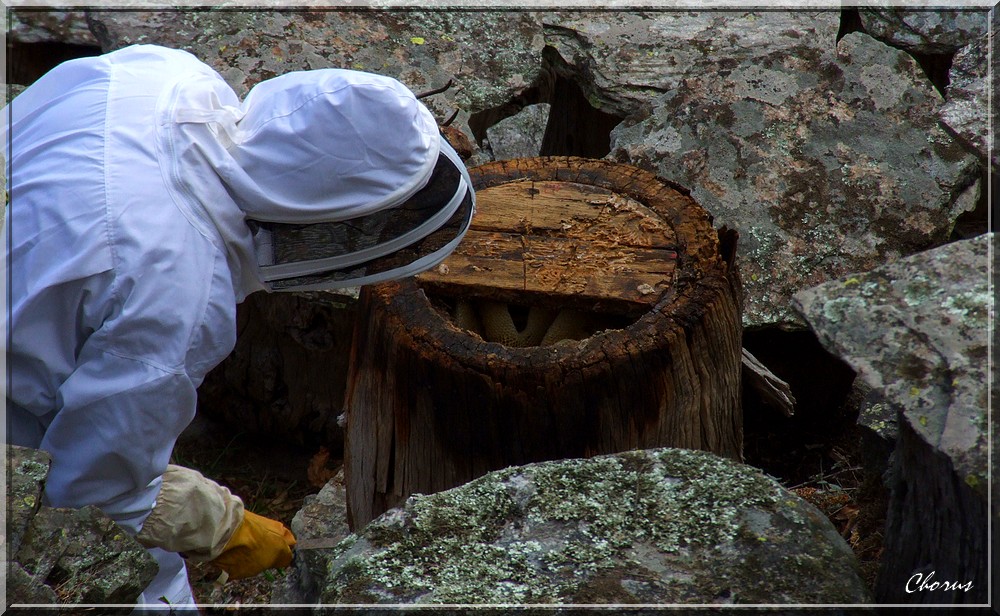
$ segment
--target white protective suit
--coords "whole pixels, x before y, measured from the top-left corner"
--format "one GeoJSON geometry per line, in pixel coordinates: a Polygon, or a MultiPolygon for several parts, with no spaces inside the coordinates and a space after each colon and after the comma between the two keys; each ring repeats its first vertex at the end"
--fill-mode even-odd
{"type": "MultiPolygon", "coordinates": [[[[9,235],[10,314],[8,412],[8,442],[47,450],[53,460],[44,495],[48,505],[67,508],[95,504],[130,532],[138,533],[154,506],[175,440],[195,414],[196,389],[207,372],[231,352],[236,339],[235,306],[250,293],[263,288],[247,218],[290,223],[340,219],[383,206],[397,195],[419,189],[440,150],[438,127],[428,111],[397,81],[369,74],[331,69],[292,73],[258,85],[243,104],[222,77],[189,53],[152,46],[133,46],[100,56],[64,62],[30,86],[5,109],[11,148],[7,151],[10,204],[4,229],[9,235]]],[[[193,604],[183,560],[178,554],[153,548],[161,572],[140,599],[144,603],[193,604]]]]}

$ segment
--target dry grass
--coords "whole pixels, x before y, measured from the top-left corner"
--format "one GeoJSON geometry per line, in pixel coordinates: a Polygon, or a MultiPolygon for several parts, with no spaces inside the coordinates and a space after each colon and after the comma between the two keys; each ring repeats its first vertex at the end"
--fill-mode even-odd
{"type": "Polygon", "coordinates": [[[829,454],[838,461],[829,472],[820,472],[804,483],[790,487],[792,491],[815,506],[826,515],[853,550],[860,564],[862,576],[870,589],[874,587],[882,552],[887,498],[885,489],[873,481],[856,460],[858,452],[845,451],[839,446],[834,446],[829,454]]]}

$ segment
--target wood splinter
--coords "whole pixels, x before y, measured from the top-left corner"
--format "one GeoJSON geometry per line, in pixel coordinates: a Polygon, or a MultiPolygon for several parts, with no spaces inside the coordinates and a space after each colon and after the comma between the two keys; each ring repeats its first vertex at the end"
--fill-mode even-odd
{"type": "Polygon", "coordinates": [[[757,392],[765,404],[781,412],[784,416],[789,417],[793,416],[796,402],[795,398],[788,383],[782,380],[775,375],[745,348],[742,351],[743,378],[747,381],[747,386],[757,392]]]}

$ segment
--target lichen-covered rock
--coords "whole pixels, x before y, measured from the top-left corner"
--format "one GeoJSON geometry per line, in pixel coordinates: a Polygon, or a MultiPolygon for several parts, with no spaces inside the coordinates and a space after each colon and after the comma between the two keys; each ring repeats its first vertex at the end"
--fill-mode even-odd
{"type": "Polygon", "coordinates": [[[887,401],[903,413],[901,419],[926,440],[935,450],[951,459],[959,476],[985,499],[987,494],[987,410],[988,328],[994,304],[989,288],[987,248],[994,234],[986,234],[973,239],[952,243],[846,279],[831,281],[796,294],[794,302],[826,348],[850,364],[869,385],[881,392],[887,401]]]}
{"type": "Polygon", "coordinates": [[[898,413],[892,404],[887,403],[882,392],[874,389],[862,379],[856,379],[852,387],[852,398],[859,400],[857,424],[862,428],[861,435],[862,463],[866,475],[882,477],[889,467],[890,458],[899,434],[898,413]]]}
{"type": "Polygon", "coordinates": [[[7,445],[8,483],[6,497],[8,503],[6,560],[8,604],[103,603],[132,604],[157,573],[157,563],[135,539],[96,508],[61,509],[42,506],[42,493],[51,462],[50,456],[43,451],[7,445]]]}
{"type": "Polygon", "coordinates": [[[20,547],[21,541],[32,519],[38,512],[42,504],[42,494],[52,459],[46,452],[29,448],[6,445],[6,457],[8,470],[6,541],[8,553],[15,554],[20,547]]]}
{"type": "Polygon", "coordinates": [[[6,566],[6,591],[8,599],[8,605],[13,604],[53,605],[58,602],[58,598],[52,588],[44,584],[29,573],[19,564],[8,560],[4,565],[6,566]]]}
{"type": "Polygon", "coordinates": [[[985,601],[989,459],[988,454],[988,329],[995,309],[989,287],[988,252],[993,233],[952,243],[846,279],[828,282],[795,295],[796,305],[827,348],[850,364],[899,416],[899,439],[894,457],[893,478],[878,599],[893,602],[952,603],[985,601]],[[933,589],[915,593],[908,592],[908,581],[921,574],[920,583],[933,570],[939,582],[972,583],[972,588],[933,589]]]}
{"type": "Polygon", "coordinates": [[[551,108],[549,103],[540,103],[526,106],[518,113],[502,120],[487,129],[486,133],[493,160],[535,157],[540,154],[543,139],[551,108]]]}
{"type": "Polygon", "coordinates": [[[54,42],[80,45],[97,46],[97,41],[89,29],[84,11],[48,11],[19,9],[10,11],[10,23],[7,32],[8,40],[23,43],[54,42]]]}
{"type": "Polygon", "coordinates": [[[945,54],[953,52],[986,34],[988,27],[988,12],[986,8],[972,9],[949,9],[861,8],[859,12],[862,24],[867,33],[882,41],[909,51],[928,54],[945,54]]]}
{"type": "Polygon", "coordinates": [[[850,549],[822,513],[755,469],[697,450],[641,450],[587,459],[539,463],[492,472],[465,485],[432,495],[411,497],[403,508],[391,510],[331,550],[329,569],[319,598],[324,603],[496,603],[575,604],[612,603],[860,603],[868,598],[850,549]]]}
{"type": "Polygon", "coordinates": [[[471,134],[466,123],[471,113],[502,105],[531,85],[541,71],[542,28],[532,13],[512,11],[338,11],[315,10],[227,11],[89,11],[92,28],[106,51],[135,43],[153,43],[189,50],[221,73],[241,96],[257,82],[294,70],[336,67],[368,71],[396,78],[416,92],[438,88],[453,80],[453,86],[447,91],[423,100],[441,122],[457,108],[462,109],[454,125],[471,134]]]}
{"type": "Polygon", "coordinates": [[[42,508],[33,518],[14,560],[37,580],[42,580],[54,590],[60,603],[133,603],[157,573],[157,564],[150,554],[133,537],[95,507],[88,506],[80,509],[42,508]]]}
{"type": "MultiPolygon", "coordinates": [[[[959,135],[985,160],[989,149],[988,143],[990,114],[989,47],[992,43],[991,37],[984,35],[974,42],[960,49],[953,60],[949,75],[948,95],[947,100],[941,110],[941,118],[949,127],[959,135]]],[[[991,164],[996,168],[999,154],[994,150],[991,164]]],[[[1000,67],[995,49],[994,56],[994,72],[1000,67]]]]}
{"type": "Polygon", "coordinates": [[[682,87],[687,78],[724,80],[721,72],[738,63],[752,63],[756,58],[775,57],[813,56],[834,48],[840,20],[840,11],[573,11],[542,13],[546,44],[558,52],[564,66],[557,67],[580,84],[592,105],[611,114],[624,116],[647,106],[662,92],[682,87]]]}
{"type": "Polygon", "coordinates": [[[691,189],[693,197],[714,216],[716,225],[725,225],[740,232],[741,269],[747,295],[743,324],[801,326],[801,320],[790,307],[790,296],[799,290],[856,271],[867,270],[898,257],[945,242],[959,214],[974,208],[979,194],[977,159],[938,125],[937,114],[941,101],[912,57],[861,34],[846,35],[837,46],[822,50],[809,45],[733,62],[719,61],[715,72],[693,75],[655,100],[650,111],[628,119],[613,131],[611,158],[644,167],[691,189]]]}

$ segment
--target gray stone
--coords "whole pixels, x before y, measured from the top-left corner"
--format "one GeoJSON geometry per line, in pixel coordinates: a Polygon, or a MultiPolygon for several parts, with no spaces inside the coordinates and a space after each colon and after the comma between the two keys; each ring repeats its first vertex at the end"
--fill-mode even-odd
{"type": "MultiPolygon", "coordinates": [[[[1000,366],[995,359],[997,351],[1000,347],[1000,329],[996,325],[994,316],[994,324],[992,328],[992,346],[993,352],[990,399],[995,404],[1000,398],[1000,366]]],[[[991,474],[991,515],[992,529],[998,528],[997,523],[1000,519],[1000,499],[996,495],[1000,494],[1000,474],[994,470],[991,474]]],[[[991,414],[992,450],[994,454],[993,462],[996,463],[996,452],[1000,452],[1000,415],[995,408],[991,414]]],[[[1000,588],[1000,570],[995,561],[992,570],[992,589],[1000,588]]],[[[1000,251],[993,249],[993,272],[1000,271],[1000,251]]]]}
{"type": "Polygon", "coordinates": [[[39,450],[11,445],[6,445],[6,456],[8,472],[7,499],[7,520],[6,541],[9,554],[15,554],[19,550],[22,539],[32,519],[38,512],[42,505],[42,493],[51,462],[51,457],[45,452],[39,450]]]}
{"type": "Polygon", "coordinates": [[[487,137],[494,160],[500,160],[538,156],[541,150],[542,142],[549,116],[551,105],[546,103],[525,106],[519,113],[498,122],[486,130],[487,137]]]}
{"type": "Polygon", "coordinates": [[[8,482],[6,495],[7,509],[6,561],[8,604],[103,603],[133,604],[157,572],[156,562],[136,540],[96,508],[57,509],[42,505],[42,493],[51,462],[49,454],[39,450],[7,445],[8,482]]]}
{"type": "Polygon", "coordinates": [[[959,477],[986,499],[988,462],[986,445],[988,394],[986,386],[988,357],[987,334],[993,307],[988,287],[987,248],[994,234],[986,234],[973,239],[949,244],[865,273],[826,283],[798,293],[793,300],[825,347],[851,365],[870,386],[878,391],[902,414],[900,418],[935,448],[953,461],[959,477]]]}
{"type": "MultiPolygon", "coordinates": [[[[988,153],[990,87],[989,80],[989,48],[991,41],[989,36],[985,35],[974,42],[959,50],[953,60],[949,75],[950,82],[947,91],[947,100],[941,110],[941,119],[974,149],[984,161],[988,153]]],[[[991,165],[997,167],[998,154],[994,151],[991,165]]]]}
{"type": "Polygon", "coordinates": [[[650,111],[632,116],[613,131],[611,158],[643,167],[690,188],[694,198],[714,216],[715,223],[740,231],[740,265],[747,296],[744,315],[745,326],[775,325],[801,327],[801,318],[791,309],[790,298],[796,291],[856,271],[866,270],[946,241],[958,215],[975,207],[979,192],[977,159],[938,125],[937,114],[941,101],[912,57],[855,32],[825,50],[807,46],[735,62],[719,61],[716,72],[693,75],[655,100],[650,111]]]}
{"type": "Polygon", "coordinates": [[[852,552],[827,519],[819,511],[755,469],[704,452],[662,448],[586,459],[549,462],[495,471],[462,486],[432,495],[410,497],[403,508],[390,510],[331,550],[329,569],[319,599],[324,603],[537,603],[591,604],[596,603],[857,603],[869,600],[852,552]]]}
{"type": "Polygon", "coordinates": [[[7,33],[8,40],[24,43],[54,42],[80,45],[97,46],[97,41],[89,29],[84,11],[52,11],[17,9],[10,12],[10,23],[7,33]]]}
{"type": "Polygon", "coordinates": [[[857,423],[860,427],[861,449],[861,465],[867,477],[876,478],[879,483],[886,484],[885,476],[890,467],[891,456],[898,438],[899,430],[897,409],[886,401],[881,391],[873,389],[862,379],[855,379],[847,401],[858,411],[857,423]]]}
{"type": "Polygon", "coordinates": [[[890,44],[913,52],[929,54],[949,54],[987,34],[988,26],[988,9],[937,9],[933,10],[896,8],[860,8],[859,13],[865,31],[876,38],[890,44]]]}
{"type": "Polygon", "coordinates": [[[351,533],[347,519],[346,491],[344,485],[343,468],[315,495],[306,496],[301,509],[295,515],[289,526],[299,543],[291,569],[284,579],[277,582],[272,593],[272,604],[300,604],[314,602],[319,593],[319,589],[328,569],[332,552],[328,549],[313,549],[310,545],[318,542],[331,547],[351,533]]]}
{"type": "Polygon", "coordinates": [[[988,40],[992,62],[990,68],[991,81],[989,86],[994,94],[991,98],[992,105],[991,114],[993,141],[992,145],[994,157],[991,161],[994,173],[997,166],[996,157],[1000,155],[1000,137],[997,120],[1000,116],[1000,97],[995,95],[1000,89],[1000,37],[993,34],[1000,25],[1000,13],[993,11],[991,15],[991,33],[988,40]]]}
{"type": "Polygon", "coordinates": [[[339,540],[351,533],[347,521],[346,495],[343,470],[342,467],[338,472],[317,494],[306,496],[301,509],[296,513],[291,522],[290,528],[295,536],[301,539],[329,539],[335,537],[339,540]]]}
{"type": "Polygon", "coordinates": [[[7,605],[15,604],[54,605],[59,600],[55,592],[48,586],[29,573],[19,564],[15,562],[7,561],[2,564],[6,567],[6,574],[5,579],[6,583],[7,605]]]}
{"type": "Polygon", "coordinates": [[[988,249],[993,233],[952,243],[846,279],[825,283],[795,295],[796,305],[826,348],[849,363],[866,383],[881,394],[899,418],[899,440],[894,458],[892,494],[885,539],[886,550],[879,582],[879,600],[936,603],[985,601],[988,479],[988,330],[994,309],[989,287],[988,249]],[[973,591],[905,593],[906,582],[916,574],[926,575],[936,568],[938,581],[973,581],[973,591]]]}
{"type": "Polygon", "coordinates": [[[858,415],[857,423],[874,433],[887,442],[894,443],[898,435],[898,418],[891,404],[886,402],[884,397],[880,391],[874,389],[863,380],[857,379],[852,386],[851,398],[857,401],[858,415]]]}
{"type": "Polygon", "coordinates": [[[157,564],[150,554],[133,537],[95,507],[88,506],[80,509],[42,508],[32,520],[14,560],[37,580],[44,580],[46,585],[53,589],[60,603],[107,603],[134,604],[140,594],[157,573],[157,564]]]}
{"type": "Polygon", "coordinates": [[[574,11],[542,13],[546,43],[558,53],[563,65],[559,69],[579,83],[593,106],[615,115],[624,116],[646,107],[662,92],[682,88],[687,79],[706,80],[722,76],[736,64],[752,64],[755,58],[780,57],[795,65],[797,56],[808,58],[835,48],[841,11],[736,11],[574,11]]]}

